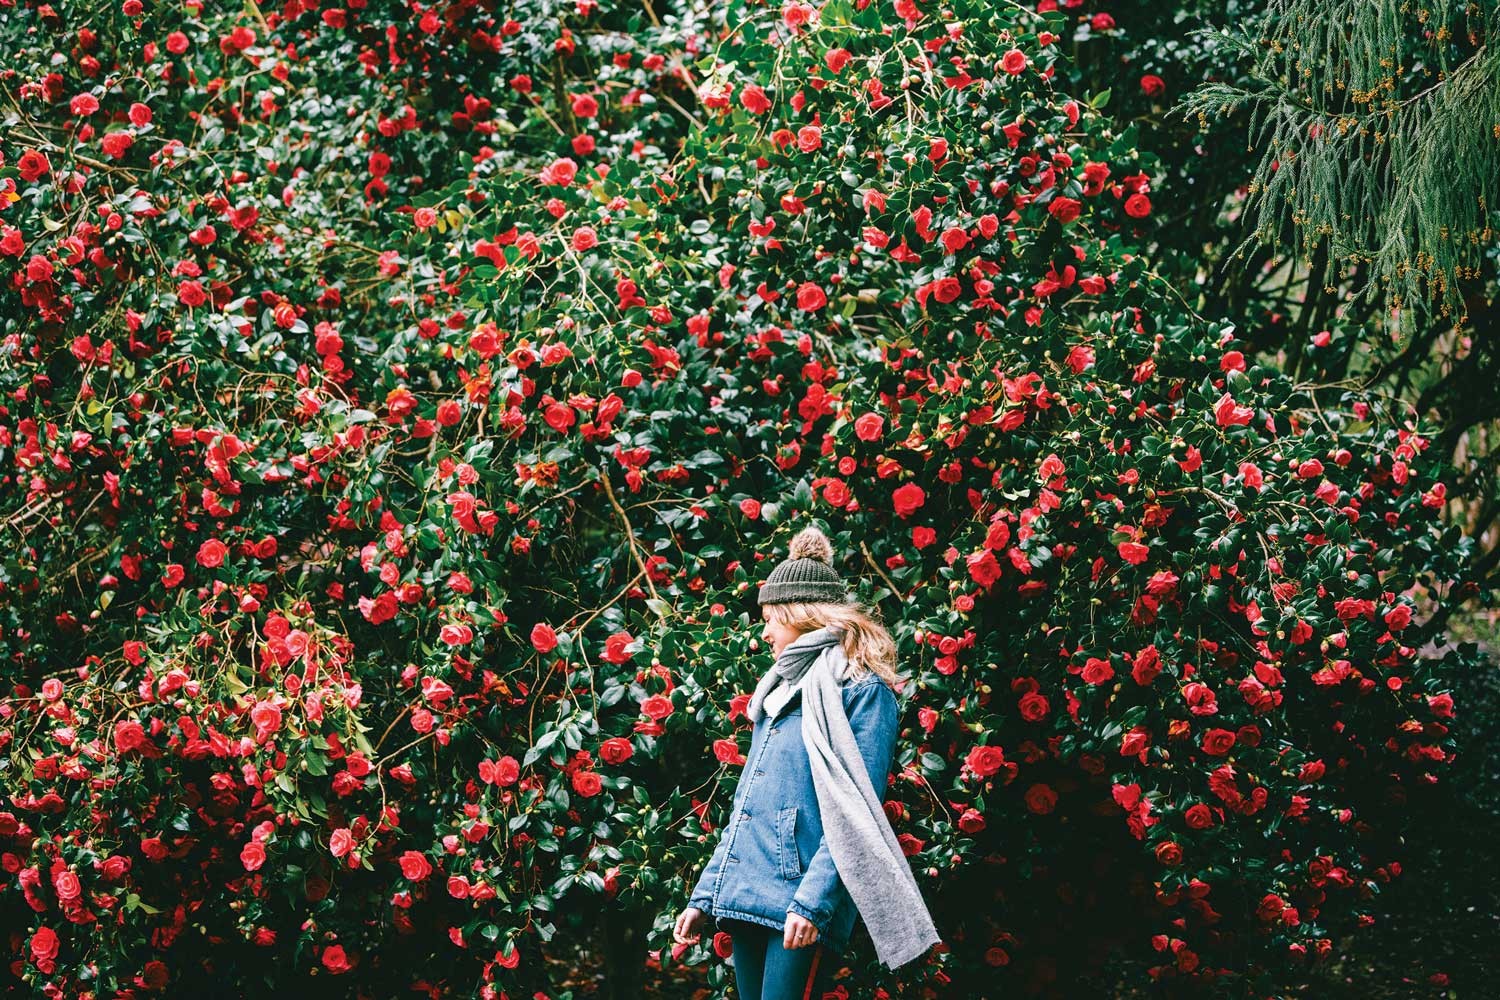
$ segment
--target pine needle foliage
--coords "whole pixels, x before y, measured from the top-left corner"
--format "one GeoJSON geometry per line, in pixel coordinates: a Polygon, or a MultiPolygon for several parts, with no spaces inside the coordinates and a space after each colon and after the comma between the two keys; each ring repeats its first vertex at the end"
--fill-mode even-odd
{"type": "Polygon", "coordinates": [[[1195,89],[1174,109],[1206,129],[1210,118],[1248,110],[1250,149],[1264,151],[1248,189],[1245,217],[1254,229],[1234,251],[1237,256],[1258,242],[1278,247],[1288,244],[1309,262],[1326,243],[1322,281],[1330,290],[1347,282],[1352,298],[1382,296],[1402,340],[1418,320],[1451,319],[1461,325],[1467,317],[1462,288],[1479,276],[1482,253],[1495,243],[1494,217],[1500,169],[1500,5],[1433,0],[1424,7],[1407,0],[1270,0],[1261,15],[1243,26],[1223,29],[1219,39],[1240,50],[1250,70],[1243,82],[1210,81],[1195,89]]]}

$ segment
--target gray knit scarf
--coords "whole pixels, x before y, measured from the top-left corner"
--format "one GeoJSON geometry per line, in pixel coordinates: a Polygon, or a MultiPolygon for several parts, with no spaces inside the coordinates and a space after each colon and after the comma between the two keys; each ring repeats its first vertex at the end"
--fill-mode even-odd
{"type": "Polygon", "coordinates": [[[825,839],[837,872],[866,924],[880,961],[892,970],[922,956],[940,940],[908,863],[873,787],[842,703],[841,686],[849,667],[842,644],[843,632],[835,625],[804,633],[785,647],[769,671],[760,679],[746,710],[753,724],[764,714],[776,717],[800,689],[803,707],[802,735],[807,751],[825,839]]]}

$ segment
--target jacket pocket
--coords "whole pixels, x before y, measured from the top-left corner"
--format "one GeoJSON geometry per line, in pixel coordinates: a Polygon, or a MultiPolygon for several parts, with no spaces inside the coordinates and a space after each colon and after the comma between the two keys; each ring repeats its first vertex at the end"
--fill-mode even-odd
{"type": "Polygon", "coordinates": [[[780,809],[777,818],[777,827],[781,872],[783,878],[790,880],[800,878],[802,873],[802,864],[795,835],[798,806],[788,806],[780,809]]]}

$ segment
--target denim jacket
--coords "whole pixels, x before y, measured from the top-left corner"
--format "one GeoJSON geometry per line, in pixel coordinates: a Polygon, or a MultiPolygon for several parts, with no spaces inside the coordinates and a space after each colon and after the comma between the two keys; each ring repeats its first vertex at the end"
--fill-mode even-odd
{"type": "MultiPolygon", "coordinates": [[[[753,728],[750,748],[733,799],[729,820],[687,903],[717,918],[735,918],[781,930],[790,911],[805,917],[818,928],[820,941],[836,952],[847,946],[858,911],[838,875],[824,838],[818,803],[802,734],[802,706],[799,692],[777,718],[763,717],[753,728]]],[[[894,692],[877,674],[867,671],[841,688],[842,700],[873,787],[884,802],[899,725],[899,706],[894,692]]]]}

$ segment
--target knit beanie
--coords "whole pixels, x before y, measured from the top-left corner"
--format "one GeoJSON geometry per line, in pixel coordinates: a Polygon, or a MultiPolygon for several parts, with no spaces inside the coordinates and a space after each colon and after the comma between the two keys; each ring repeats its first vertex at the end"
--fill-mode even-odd
{"type": "Polygon", "coordinates": [[[825,534],[815,526],[808,526],[795,535],[790,544],[788,558],[773,569],[758,592],[759,605],[798,602],[821,602],[844,603],[850,599],[844,581],[832,564],[833,552],[832,544],[825,534]]]}

